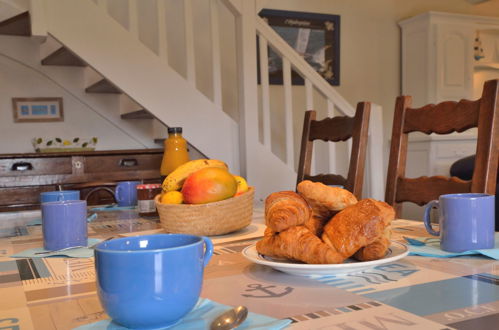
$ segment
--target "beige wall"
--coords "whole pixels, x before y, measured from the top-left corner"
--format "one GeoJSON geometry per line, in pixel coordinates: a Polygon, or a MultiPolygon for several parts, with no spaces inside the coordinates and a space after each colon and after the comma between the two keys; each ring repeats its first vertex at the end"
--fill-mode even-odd
{"type": "Polygon", "coordinates": [[[474,15],[493,16],[499,17],[499,0],[493,0],[477,5],[472,5],[466,0],[291,0],[261,0],[261,8],[336,14],[341,16],[340,39],[341,44],[340,65],[340,86],[336,89],[353,105],[362,100],[368,100],[381,105],[384,110],[384,137],[388,140],[391,130],[392,113],[396,96],[400,93],[400,34],[397,21],[429,11],[436,11],[474,15]]]}

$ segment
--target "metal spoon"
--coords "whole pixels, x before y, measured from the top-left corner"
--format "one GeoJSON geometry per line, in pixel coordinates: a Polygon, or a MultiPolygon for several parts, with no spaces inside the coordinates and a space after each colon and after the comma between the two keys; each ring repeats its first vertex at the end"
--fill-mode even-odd
{"type": "Polygon", "coordinates": [[[212,322],[210,326],[210,330],[225,330],[234,329],[240,325],[246,318],[248,314],[248,309],[244,306],[237,306],[226,311],[221,314],[216,318],[212,322]]]}

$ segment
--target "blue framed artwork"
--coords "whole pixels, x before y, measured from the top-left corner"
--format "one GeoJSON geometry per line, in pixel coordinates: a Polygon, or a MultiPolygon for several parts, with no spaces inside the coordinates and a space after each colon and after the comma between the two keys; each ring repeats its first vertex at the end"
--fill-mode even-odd
{"type": "Polygon", "coordinates": [[[62,97],[38,97],[36,98],[13,98],[13,108],[14,122],[43,122],[64,121],[62,97]]]}
{"type": "MultiPolygon", "coordinates": [[[[340,85],[340,15],[322,14],[264,9],[260,11],[259,15],[324,78],[332,85],[340,85]]],[[[282,84],[282,58],[269,47],[268,57],[269,63],[269,84],[282,84]]],[[[292,83],[295,85],[303,85],[304,81],[300,75],[293,71],[292,74],[292,83]]]]}

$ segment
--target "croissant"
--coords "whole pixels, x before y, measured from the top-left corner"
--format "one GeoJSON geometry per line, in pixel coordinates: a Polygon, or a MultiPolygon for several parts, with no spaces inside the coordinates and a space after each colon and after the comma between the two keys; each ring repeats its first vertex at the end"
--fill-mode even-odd
{"type": "Polygon", "coordinates": [[[357,199],[350,191],[336,187],[331,187],[319,182],[313,182],[309,180],[303,180],[297,186],[297,191],[309,204],[315,214],[321,218],[329,220],[337,210],[339,211],[350,205],[357,203],[357,199]]]}
{"type": "Polygon", "coordinates": [[[313,211],[312,210],[312,215],[304,224],[304,226],[308,229],[315,235],[319,237],[321,237],[322,233],[323,233],[323,229],[326,224],[330,219],[330,217],[323,217],[317,214],[313,211]]]}
{"type": "Polygon", "coordinates": [[[360,261],[366,261],[377,260],[383,258],[386,254],[390,245],[391,228],[388,225],[381,236],[372,243],[365,246],[359,249],[353,256],[356,259],[360,261]]]}
{"type": "Polygon", "coordinates": [[[350,257],[361,248],[372,243],[382,236],[385,229],[395,217],[395,213],[392,207],[386,203],[370,199],[364,199],[355,204],[348,207],[338,213],[325,225],[322,240],[346,259],[350,257]]]}
{"type": "Polygon", "coordinates": [[[263,239],[257,242],[256,248],[259,253],[266,256],[296,260],[311,264],[330,264],[343,262],[345,258],[327,245],[322,242],[320,238],[311,233],[305,226],[294,226],[284,231],[277,233],[268,228],[265,231],[263,239]]]}
{"type": "Polygon", "coordinates": [[[267,197],[265,201],[265,225],[275,232],[281,232],[293,226],[301,225],[308,221],[311,216],[311,209],[307,202],[299,195],[292,191],[282,191],[278,192],[274,192],[267,197]]]}

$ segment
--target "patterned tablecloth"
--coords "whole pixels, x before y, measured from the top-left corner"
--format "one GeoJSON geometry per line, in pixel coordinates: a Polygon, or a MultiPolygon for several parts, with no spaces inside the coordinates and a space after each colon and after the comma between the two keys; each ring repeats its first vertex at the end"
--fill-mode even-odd
{"type": "MultiPolygon", "coordinates": [[[[339,276],[295,276],[280,272],[266,266],[254,264],[242,256],[241,251],[263,234],[263,216],[261,208],[255,208],[253,224],[240,232],[212,238],[215,244],[215,253],[207,268],[201,296],[226,305],[245,305],[253,312],[277,318],[292,318],[291,329],[342,329],[346,330],[369,329],[496,329],[499,322],[499,262],[482,256],[470,256],[446,259],[409,256],[361,273],[339,276]]],[[[69,329],[107,318],[96,296],[93,258],[49,258],[13,259],[8,256],[26,249],[42,246],[41,226],[25,226],[28,222],[40,216],[39,212],[0,213],[0,329],[69,329]]],[[[139,217],[134,209],[99,213],[96,220],[89,224],[89,237],[101,238],[161,232],[157,219],[144,219],[139,217]]],[[[394,239],[400,241],[405,237],[427,236],[421,222],[398,220],[394,222],[394,239]]]]}

